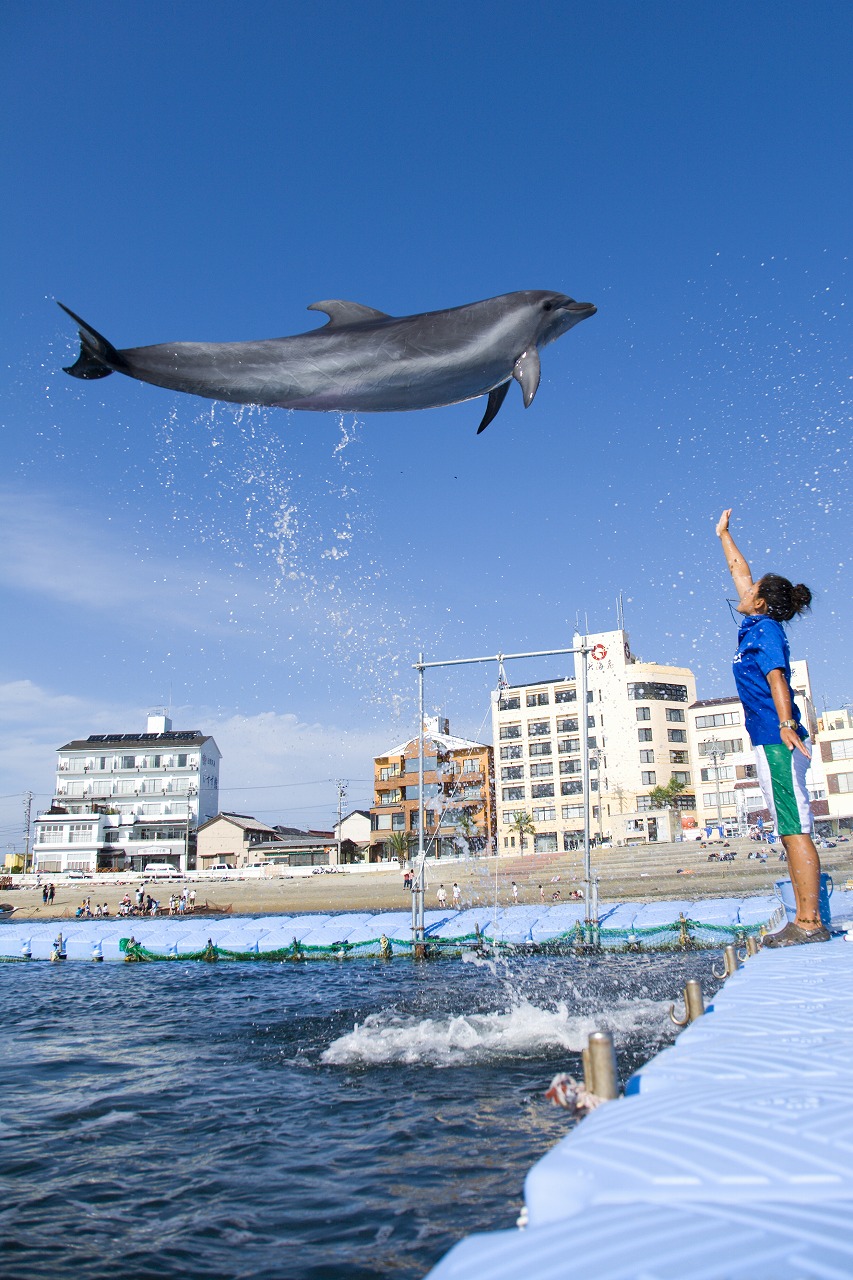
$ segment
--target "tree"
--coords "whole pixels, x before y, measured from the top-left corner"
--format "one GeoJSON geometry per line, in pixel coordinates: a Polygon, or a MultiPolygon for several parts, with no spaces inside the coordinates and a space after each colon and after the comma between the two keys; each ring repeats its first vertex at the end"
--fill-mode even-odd
{"type": "Polygon", "coordinates": [[[510,824],[510,829],[516,832],[519,836],[520,850],[523,856],[524,850],[524,841],[526,835],[536,835],[536,829],[531,814],[525,811],[518,811],[510,824]]]}
{"type": "Polygon", "coordinates": [[[685,788],[686,784],[677,780],[673,776],[665,786],[658,785],[650,792],[649,797],[653,809],[669,809],[675,807],[675,799],[685,788]]]}
{"type": "Polygon", "coordinates": [[[405,831],[399,830],[392,831],[386,843],[390,854],[396,857],[401,866],[409,858],[409,838],[405,831]]]}

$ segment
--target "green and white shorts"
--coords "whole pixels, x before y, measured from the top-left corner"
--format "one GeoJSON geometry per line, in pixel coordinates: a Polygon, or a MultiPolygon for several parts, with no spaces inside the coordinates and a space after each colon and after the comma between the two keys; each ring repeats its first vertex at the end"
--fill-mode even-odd
{"type": "Polygon", "coordinates": [[[769,810],[779,836],[802,834],[812,834],[812,820],[805,778],[811,760],[798,749],[791,750],[783,743],[754,746],[757,768],[757,777],[766,805],[769,810]]]}

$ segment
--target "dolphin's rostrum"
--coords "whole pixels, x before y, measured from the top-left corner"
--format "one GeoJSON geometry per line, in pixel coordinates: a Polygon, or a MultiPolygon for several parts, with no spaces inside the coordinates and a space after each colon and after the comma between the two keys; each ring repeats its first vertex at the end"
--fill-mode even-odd
{"type": "Polygon", "coordinates": [[[540,379],[539,350],[597,311],[595,306],[556,292],[533,290],[516,292],[442,311],[397,318],[357,303],[335,300],[313,303],[309,309],[326,313],[330,319],[324,327],[291,337],[236,343],[179,342],[118,350],[66,307],[62,307],[80,326],[81,351],[77,362],[64,371],[81,379],[102,378],[115,371],[148,383],[217,400],[295,409],[368,413],[433,408],[489,395],[479,432],[497,415],[513,377],[521,384],[525,408],[533,401],[540,379]]]}

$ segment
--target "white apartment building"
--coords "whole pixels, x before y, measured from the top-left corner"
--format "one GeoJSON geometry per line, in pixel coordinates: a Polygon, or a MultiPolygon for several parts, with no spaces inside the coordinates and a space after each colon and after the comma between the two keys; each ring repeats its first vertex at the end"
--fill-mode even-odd
{"type": "Polygon", "coordinates": [[[631,651],[627,633],[620,629],[587,636],[592,649],[588,669],[588,703],[585,717],[578,705],[581,656],[575,655],[575,677],[507,687],[493,694],[492,708],[498,853],[520,852],[521,839],[513,825],[521,813],[530,814],[536,834],[525,838],[525,847],[537,852],[563,851],[577,846],[582,839],[584,804],[580,748],[582,733],[586,732],[590,751],[590,809],[592,838],[622,843],[636,839],[655,840],[669,837],[667,824],[653,817],[649,792],[675,778],[686,788],[675,804],[684,813],[694,812],[693,783],[688,744],[687,707],[695,701],[695,679],[690,669],[640,661],[631,651]]]}
{"type": "MultiPolygon", "coordinates": [[[[768,823],[770,816],[758,785],[754,751],[746,730],[742,704],[736,696],[697,701],[688,708],[689,743],[695,778],[697,827],[706,832],[716,831],[723,835],[744,832],[759,819],[768,823]]],[[[817,721],[812,697],[808,665],[805,660],[793,660],[791,664],[791,681],[802,722],[814,742],[817,731],[817,721]]],[[[807,781],[813,809],[819,816],[826,785],[818,753],[815,749],[807,781]]]]}
{"type": "Polygon", "coordinates": [[[171,720],[163,713],[151,713],[144,733],[97,734],[65,744],[58,752],[55,793],[50,809],[38,815],[34,825],[34,869],[46,875],[68,871],[125,870],[144,872],[147,862],[168,862],[182,870],[194,868],[194,839],[197,826],[218,812],[220,750],[213,739],[198,730],[173,731],[171,720]]]}
{"type": "Polygon", "coordinates": [[[736,696],[697,701],[688,708],[688,734],[691,757],[694,763],[697,828],[707,833],[715,830],[721,835],[732,834],[737,827],[745,830],[748,822],[764,810],[764,804],[758,784],[754,752],[744,726],[744,714],[742,705],[736,696]]]}

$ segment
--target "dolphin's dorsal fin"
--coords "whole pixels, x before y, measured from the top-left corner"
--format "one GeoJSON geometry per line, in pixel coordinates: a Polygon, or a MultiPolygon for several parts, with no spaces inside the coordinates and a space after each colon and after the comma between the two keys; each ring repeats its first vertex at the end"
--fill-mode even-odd
{"type": "Polygon", "coordinates": [[[345,300],[333,299],[313,303],[309,305],[307,309],[323,312],[329,316],[329,325],[340,325],[357,323],[372,320],[378,320],[390,318],[387,314],[379,310],[360,304],[345,300]]]}
{"type": "Polygon", "coordinates": [[[513,366],[512,375],[519,383],[522,389],[525,408],[529,407],[533,400],[539,385],[541,370],[538,349],[534,346],[520,355],[513,366]]]}
{"type": "Polygon", "coordinates": [[[480,434],[490,423],[495,418],[501,407],[508,391],[511,382],[508,380],[490,391],[486,411],[476,433],[480,434]]]}

